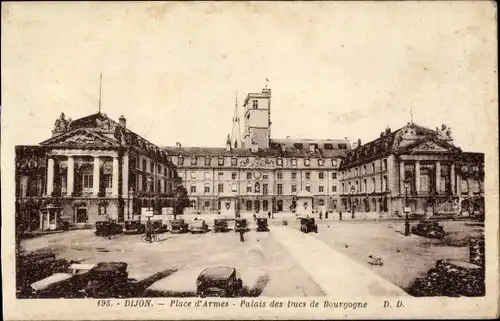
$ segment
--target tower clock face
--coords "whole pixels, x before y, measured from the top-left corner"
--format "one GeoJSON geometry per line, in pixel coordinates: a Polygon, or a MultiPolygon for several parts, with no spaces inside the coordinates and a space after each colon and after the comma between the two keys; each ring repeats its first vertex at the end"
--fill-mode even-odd
{"type": "Polygon", "coordinates": [[[255,171],[257,172],[254,172],[254,176],[257,180],[258,179],[261,177],[261,173],[259,171],[255,171]]]}

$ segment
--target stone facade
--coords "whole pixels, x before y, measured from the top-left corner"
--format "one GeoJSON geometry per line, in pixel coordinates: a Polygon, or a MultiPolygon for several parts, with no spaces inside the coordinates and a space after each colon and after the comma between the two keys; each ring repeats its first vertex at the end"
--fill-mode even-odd
{"type": "MultiPolygon", "coordinates": [[[[244,131],[242,144],[234,144],[239,141],[232,136],[227,142],[225,148],[168,147],[163,148],[171,157],[188,192],[191,202],[191,211],[200,212],[220,211],[221,207],[221,200],[230,197],[237,198],[240,210],[249,212],[290,211],[297,193],[308,190],[313,196],[313,205],[315,209],[336,211],[339,207],[338,167],[342,158],[351,147],[350,142],[346,139],[339,140],[323,139],[271,139],[271,90],[265,87],[261,93],[249,93],[243,103],[244,115],[244,131]]],[[[238,119],[238,123],[233,123],[233,128],[239,125],[239,118],[236,114],[232,119],[238,119]]]]}
{"type": "Polygon", "coordinates": [[[341,187],[343,210],[367,212],[382,212],[394,215],[402,215],[404,207],[409,207],[414,214],[427,214],[427,215],[464,212],[460,205],[463,205],[464,193],[459,186],[465,180],[467,186],[476,185],[475,192],[471,192],[467,189],[467,198],[471,197],[470,193],[482,198],[483,192],[484,155],[480,154],[465,153],[453,145],[451,130],[444,125],[439,129],[433,130],[410,123],[394,132],[387,128],[378,139],[363,145],[359,142],[358,146],[349,152],[343,160],[341,167],[341,187]],[[467,178],[456,167],[469,166],[471,171],[477,171],[477,179],[467,178]]]}
{"type": "Polygon", "coordinates": [[[126,121],[123,115],[117,123],[105,115],[98,113],[74,121],[66,120],[64,113],[56,120],[52,137],[36,146],[16,146],[16,190],[17,204],[19,211],[24,213],[22,221],[26,229],[49,229],[63,220],[73,224],[92,224],[105,218],[115,219],[121,221],[132,219],[137,209],[133,202],[142,202],[142,198],[154,195],[165,199],[172,198],[177,173],[175,168],[164,151],[126,128],[126,121]]]}

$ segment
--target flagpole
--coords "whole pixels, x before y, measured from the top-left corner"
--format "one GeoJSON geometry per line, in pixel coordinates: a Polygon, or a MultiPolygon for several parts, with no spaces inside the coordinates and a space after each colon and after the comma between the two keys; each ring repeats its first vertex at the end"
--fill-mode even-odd
{"type": "Polygon", "coordinates": [[[101,102],[102,86],[102,71],[100,74],[100,81],[99,96],[99,103],[98,107],[99,109],[98,111],[100,115],[101,111],[101,102]]]}

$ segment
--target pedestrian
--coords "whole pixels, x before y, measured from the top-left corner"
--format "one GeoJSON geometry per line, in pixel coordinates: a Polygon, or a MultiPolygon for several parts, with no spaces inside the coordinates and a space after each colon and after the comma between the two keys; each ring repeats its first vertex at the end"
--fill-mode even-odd
{"type": "Polygon", "coordinates": [[[253,218],[255,222],[257,218],[256,213],[253,213],[253,218]]]}
{"type": "Polygon", "coordinates": [[[148,217],[148,221],[146,223],[146,241],[150,243],[152,242],[152,225],[150,220],[148,217]]]}
{"type": "Polygon", "coordinates": [[[244,242],[245,241],[244,238],[244,229],[241,228],[239,231],[240,237],[240,242],[244,242]]]}
{"type": "Polygon", "coordinates": [[[272,212],[268,211],[268,216],[270,220],[271,217],[271,213],[272,212]]]}
{"type": "Polygon", "coordinates": [[[325,219],[328,219],[329,212],[327,210],[325,213],[325,219]]]}
{"type": "Polygon", "coordinates": [[[320,221],[322,218],[322,213],[320,210],[319,217],[320,221]]]}
{"type": "Polygon", "coordinates": [[[339,214],[339,219],[342,220],[342,211],[340,211],[339,214]]]}

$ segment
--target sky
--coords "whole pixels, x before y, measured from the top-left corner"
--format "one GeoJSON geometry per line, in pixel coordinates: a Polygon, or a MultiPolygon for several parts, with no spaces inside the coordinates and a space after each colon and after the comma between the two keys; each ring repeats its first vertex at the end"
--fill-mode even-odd
{"type": "Polygon", "coordinates": [[[230,131],[237,92],[241,117],[243,112],[242,103],[247,93],[261,91],[267,77],[272,91],[272,137],[328,139],[373,140],[388,126],[395,130],[410,121],[410,109],[415,123],[432,128],[445,124],[452,128],[455,144],[465,150],[482,152],[497,142],[498,113],[496,42],[496,8],[492,2],[390,2],[238,3],[23,3],[2,3],[2,143],[17,145],[37,144],[50,137],[54,122],[61,112],[74,119],[98,112],[99,76],[102,71],[102,112],[116,120],[124,114],[129,128],[159,146],[175,145],[178,140],[184,146],[223,146],[230,131]]]}

